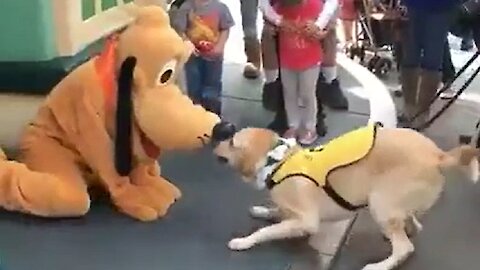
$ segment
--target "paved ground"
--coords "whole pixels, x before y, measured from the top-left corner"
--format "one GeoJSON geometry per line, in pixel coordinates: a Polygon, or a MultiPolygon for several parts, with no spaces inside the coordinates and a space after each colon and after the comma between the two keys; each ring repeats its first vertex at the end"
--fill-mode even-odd
{"type": "MultiPolygon", "coordinates": [[[[142,224],[125,217],[115,211],[104,201],[94,203],[90,212],[85,218],[54,221],[39,219],[16,214],[2,212],[0,216],[0,260],[4,269],[29,270],[33,268],[55,270],[72,269],[89,269],[93,270],[114,269],[120,270],[140,269],[144,270],[155,269],[182,270],[190,269],[233,270],[294,270],[325,269],[335,254],[349,222],[329,225],[317,239],[321,244],[316,252],[304,240],[288,241],[267,244],[243,253],[230,252],[225,245],[231,237],[245,234],[267,224],[250,219],[248,209],[252,204],[264,202],[266,197],[247,186],[231,171],[217,164],[207,149],[193,153],[167,153],[162,160],[162,173],[180,186],[184,193],[184,198],[176,204],[167,218],[150,224],[142,224]]],[[[238,2],[228,1],[238,25],[233,29],[227,50],[224,79],[225,83],[224,118],[241,126],[264,126],[271,120],[272,114],[262,109],[260,100],[262,80],[246,81],[241,75],[244,60],[238,2]]],[[[15,146],[22,126],[33,116],[43,97],[33,97],[2,95],[0,99],[0,125],[0,144],[14,154],[15,146]]],[[[368,101],[360,94],[354,94],[362,91],[353,77],[339,70],[343,86],[348,90],[352,113],[327,112],[327,123],[330,129],[328,135],[323,141],[365,124],[368,116],[368,101]]]]}
{"type": "MultiPolygon", "coordinates": [[[[190,269],[233,270],[320,270],[331,261],[346,224],[331,230],[329,241],[325,241],[319,256],[302,240],[266,244],[247,252],[237,253],[228,251],[225,244],[231,237],[245,234],[265,224],[248,218],[248,206],[265,200],[264,194],[256,192],[244,185],[236,175],[226,168],[218,166],[206,149],[192,153],[169,153],[162,159],[163,173],[181,187],[185,197],[174,206],[170,215],[165,219],[154,223],[144,224],[131,220],[117,213],[105,202],[98,202],[93,205],[92,210],[85,218],[57,221],[50,221],[2,212],[0,216],[0,259],[3,269],[28,270],[35,268],[52,270],[155,269],[182,270],[190,269]]],[[[476,256],[480,233],[478,223],[480,217],[475,207],[479,202],[478,189],[454,177],[447,187],[446,195],[425,220],[425,232],[415,239],[417,253],[403,269],[476,269],[480,261],[476,256]]],[[[227,47],[225,78],[225,118],[241,126],[263,126],[271,119],[271,114],[263,110],[259,101],[261,81],[245,81],[240,75],[244,59],[237,1],[228,1],[237,22],[227,47]]],[[[347,242],[332,268],[345,270],[360,269],[367,262],[383,258],[389,250],[366,215],[362,213],[355,224],[347,242]]],[[[328,139],[367,122],[368,101],[361,97],[362,90],[351,76],[340,71],[342,82],[352,106],[350,113],[327,112],[327,123],[330,128],[328,139]]],[[[0,145],[13,146],[21,126],[34,114],[39,99],[24,97],[0,96],[0,123],[3,128],[0,132],[0,145]]],[[[462,100],[436,128],[440,129],[439,143],[446,147],[456,141],[456,133],[469,130],[476,114],[475,90],[469,90],[462,100]]],[[[474,88],[480,90],[478,79],[474,88]]],[[[395,87],[393,78],[389,84],[395,87]]]]}
{"type": "MultiPolygon", "coordinates": [[[[450,175],[446,187],[445,193],[439,202],[423,220],[424,231],[412,240],[416,248],[416,253],[400,269],[409,269],[413,270],[424,269],[449,270],[454,269],[477,269],[480,262],[478,254],[480,239],[480,213],[479,209],[480,201],[480,186],[474,186],[459,175],[450,175]]],[[[339,253],[335,262],[332,267],[333,270],[343,270],[360,269],[366,264],[384,259],[390,252],[390,245],[382,239],[377,227],[367,212],[362,212],[356,220],[344,246],[339,253]]],[[[465,92],[457,103],[426,132],[443,148],[447,149],[457,144],[459,134],[470,134],[480,114],[479,100],[480,88],[480,77],[478,77],[465,92]]],[[[458,70],[473,53],[466,53],[459,50],[459,39],[451,38],[453,61],[458,70]]],[[[454,89],[458,89],[466,79],[480,63],[478,59],[454,85],[454,89]]],[[[386,82],[392,90],[399,88],[396,80],[398,74],[393,73],[386,82]]],[[[438,110],[445,102],[439,102],[435,106],[438,110]]],[[[397,103],[401,106],[401,101],[397,99],[397,103]]]]}
{"type": "MultiPolygon", "coordinates": [[[[264,224],[250,219],[248,209],[252,204],[263,202],[265,197],[242,183],[238,176],[216,163],[207,150],[191,153],[168,153],[162,160],[164,174],[182,188],[185,196],[174,208],[166,219],[150,224],[142,224],[124,217],[110,208],[106,202],[95,202],[87,218],[57,221],[49,221],[2,212],[0,216],[0,257],[6,269],[25,270],[35,267],[39,269],[103,269],[164,269],[175,270],[196,269],[281,270],[289,268],[302,270],[321,269],[319,265],[328,263],[334,254],[347,224],[329,231],[329,239],[322,247],[322,256],[318,257],[303,240],[293,241],[293,245],[286,242],[268,244],[243,253],[230,252],[225,245],[233,235],[243,235],[264,224]]],[[[241,65],[228,63],[225,78],[227,87],[226,92],[224,117],[240,126],[265,126],[272,116],[263,110],[259,101],[260,81],[248,82],[241,78],[241,65]]],[[[2,111],[0,118],[2,138],[11,138],[4,143],[11,146],[21,124],[33,115],[39,100],[3,96],[0,100],[2,111]]],[[[366,116],[357,114],[328,112],[327,122],[330,128],[329,137],[338,135],[355,127],[366,123],[366,116]]],[[[367,102],[350,94],[349,98],[358,111],[368,114],[367,102]]],[[[348,76],[342,76],[345,87],[352,88],[356,83],[348,76]]]]}

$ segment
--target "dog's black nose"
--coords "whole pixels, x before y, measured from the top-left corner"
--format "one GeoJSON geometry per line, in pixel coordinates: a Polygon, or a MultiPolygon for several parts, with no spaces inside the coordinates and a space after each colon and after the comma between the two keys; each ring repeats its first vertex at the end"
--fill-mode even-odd
{"type": "Polygon", "coordinates": [[[231,123],[222,121],[214,126],[212,132],[212,137],[211,142],[216,143],[227,140],[232,138],[236,132],[236,127],[231,123]]]}

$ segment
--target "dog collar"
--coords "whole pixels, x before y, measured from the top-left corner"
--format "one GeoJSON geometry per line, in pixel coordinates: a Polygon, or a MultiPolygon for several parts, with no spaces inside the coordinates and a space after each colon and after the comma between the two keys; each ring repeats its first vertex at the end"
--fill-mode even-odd
{"type": "Polygon", "coordinates": [[[279,138],[270,151],[266,154],[266,163],[258,171],[256,175],[256,184],[257,188],[261,190],[269,186],[267,182],[278,166],[287,156],[289,150],[297,145],[296,139],[291,139],[279,138]]]}
{"type": "Polygon", "coordinates": [[[94,62],[95,64],[96,71],[100,80],[104,94],[105,103],[105,107],[107,111],[111,111],[115,106],[115,101],[117,98],[117,94],[115,90],[117,86],[115,75],[115,59],[116,49],[118,42],[118,37],[115,35],[106,40],[105,48],[104,49],[94,62]]]}

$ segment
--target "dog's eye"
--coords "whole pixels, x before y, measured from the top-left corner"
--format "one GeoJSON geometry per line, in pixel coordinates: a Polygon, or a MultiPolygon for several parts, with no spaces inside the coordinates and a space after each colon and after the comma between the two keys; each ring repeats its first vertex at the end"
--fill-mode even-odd
{"type": "Polygon", "coordinates": [[[169,83],[174,76],[177,64],[177,61],[174,59],[165,64],[157,76],[157,85],[161,86],[166,84],[169,83]]]}
{"type": "Polygon", "coordinates": [[[230,147],[234,147],[233,139],[230,139],[228,142],[230,147]]]}

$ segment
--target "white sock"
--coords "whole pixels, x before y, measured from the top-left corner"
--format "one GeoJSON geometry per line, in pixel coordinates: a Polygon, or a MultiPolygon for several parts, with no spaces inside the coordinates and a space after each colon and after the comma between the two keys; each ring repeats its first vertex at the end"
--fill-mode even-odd
{"type": "Polygon", "coordinates": [[[322,73],[325,79],[325,82],[329,84],[334,80],[337,78],[337,67],[335,66],[331,67],[322,67],[322,73]]]}
{"type": "Polygon", "coordinates": [[[266,83],[271,83],[278,79],[278,70],[264,70],[265,79],[266,83]]]}

